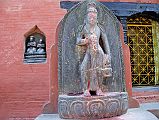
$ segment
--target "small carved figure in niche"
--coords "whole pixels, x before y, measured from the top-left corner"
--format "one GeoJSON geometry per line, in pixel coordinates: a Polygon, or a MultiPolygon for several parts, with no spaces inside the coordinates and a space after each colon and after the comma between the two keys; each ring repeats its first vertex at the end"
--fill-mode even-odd
{"type": "Polygon", "coordinates": [[[37,52],[39,54],[43,54],[45,52],[44,49],[45,46],[42,39],[40,39],[38,44],[37,45],[37,49],[38,47],[37,52]]]}
{"type": "Polygon", "coordinates": [[[28,54],[32,54],[36,53],[36,42],[34,36],[30,36],[30,39],[27,45],[28,48],[27,51],[28,54]]]}
{"type": "Polygon", "coordinates": [[[84,96],[90,96],[92,95],[90,94],[95,92],[95,95],[104,95],[100,87],[102,85],[103,77],[109,77],[112,75],[111,62],[110,50],[108,42],[107,37],[104,31],[100,25],[98,25],[97,17],[97,13],[96,4],[93,2],[88,4],[87,11],[86,23],[80,31],[78,35],[76,44],[79,46],[86,46],[86,52],[84,56],[83,60],[80,67],[81,77],[81,79],[83,83],[84,96]],[[100,38],[102,41],[102,47],[100,44],[100,38]]]}

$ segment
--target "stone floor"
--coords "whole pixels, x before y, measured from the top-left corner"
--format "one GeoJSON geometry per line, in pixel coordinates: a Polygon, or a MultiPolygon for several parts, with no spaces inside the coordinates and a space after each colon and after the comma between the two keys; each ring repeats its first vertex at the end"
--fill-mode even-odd
{"type": "MultiPolygon", "coordinates": [[[[151,113],[140,108],[132,108],[134,109],[129,109],[127,113],[123,115],[116,117],[112,118],[100,119],[101,120],[159,120],[158,118],[151,113]]],[[[63,120],[65,119],[60,119],[58,115],[59,114],[43,114],[39,116],[34,120],[63,120]]],[[[82,119],[85,120],[89,120],[87,119],[82,119]]]]}
{"type": "Polygon", "coordinates": [[[152,103],[146,103],[140,104],[140,108],[145,110],[158,109],[159,111],[159,102],[156,102],[152,103]]]}
{"type": "Polygon", "coordinates": [[[157,117],[159,118],[159,102],[156,102],[152,103],[146,103],[140,104],[140,108],[144,110],[150,111],[152,113],[157,117]]]}

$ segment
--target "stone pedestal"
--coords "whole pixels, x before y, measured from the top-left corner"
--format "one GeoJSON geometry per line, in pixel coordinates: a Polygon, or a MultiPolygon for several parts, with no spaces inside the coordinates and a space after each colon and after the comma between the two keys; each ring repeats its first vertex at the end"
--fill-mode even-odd
{"type": "Polygon", "coordinates": [[[86,97],[82,95],[78,96],[59,95],[59,99],[58,103],[59,109],[59,114],[60,118],[67,119],[81,119],[85,118],[90,119],[96,119],[113,117],[121,115],[125,113],[127,113],[126,112],[128,108],[128,97],[126,92],[108,92],[110,93],[105,93],[105,95],[103,96],[96,96],[86,97]]]}

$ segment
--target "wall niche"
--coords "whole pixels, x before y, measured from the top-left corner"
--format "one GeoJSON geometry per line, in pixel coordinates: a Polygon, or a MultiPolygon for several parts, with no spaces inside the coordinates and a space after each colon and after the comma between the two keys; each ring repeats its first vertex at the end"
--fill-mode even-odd
{"type": "Polygon", "coordinates": [[[47,56],[46,51],[46,39],[45,35],[37,26],[36,24],[33,28],[24,35],[25,37],[25,42],[24,46],[25,44],[24,57],[24,63],[45,63],[46,61],[47,56]]]}

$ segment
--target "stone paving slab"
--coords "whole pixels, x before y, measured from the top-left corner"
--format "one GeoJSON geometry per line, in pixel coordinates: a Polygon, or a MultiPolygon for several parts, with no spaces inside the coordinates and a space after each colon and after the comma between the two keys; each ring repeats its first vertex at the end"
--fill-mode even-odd
{"type": "Polygon", "coordinates": [[[132,88],[133,92],[159,92],[159,87],[158,86],[156,87],[149,86],[145,87],[134,87],[132,88]]]}
{"type": "Polygon", "coordinates": [[[156,116],[158,119],[159,117],[159,102],[155,102],[153,103],[146,103],[140,104],[140,108],[144,110],[146,110],[150,112],[156,116]]]}
{"type": "Polygon", "coordinates": [[[159,102],[155,102],[153,103],[146,103],[140,104],[140,108],[146,110],[155,110],[153,109],[159,110],[159,102]]]}
{"type": "MultiPolygon", "coordinates": [[[[127,113],[123,115],[116,117],[111,118],[99,119],[93,119],[96,120],[159,120],[158,118],[151,113],[147,111],[143,110],[139,108],[132,108],[134,109],[129,109],[127,113]]],[[[76,120],[74,119],[63,119],[59,118],[58,114],[42,114],[35,119],[36,120],[76,120]]],[[[84,120],[88,120],[88,119],[82,119],[84,120]]],[[[92,120],[90,118],[89,120],[92,120]]]]}

